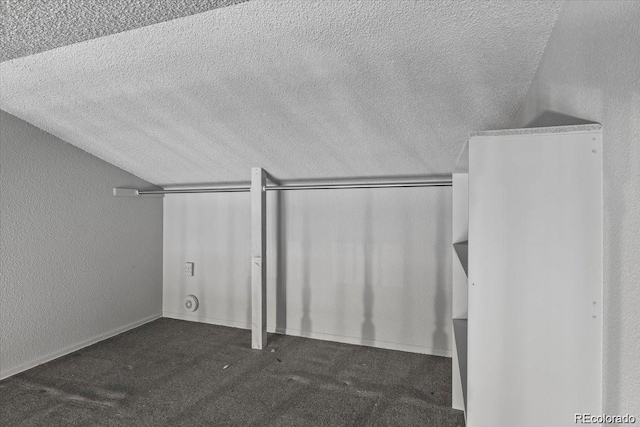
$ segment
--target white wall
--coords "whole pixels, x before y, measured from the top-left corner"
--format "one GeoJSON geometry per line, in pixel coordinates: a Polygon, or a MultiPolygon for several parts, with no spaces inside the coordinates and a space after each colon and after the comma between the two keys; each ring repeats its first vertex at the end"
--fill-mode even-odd
{"type": "MultiPolygon", "coordinates": [[[[451,209],[450,188],[399,188],[395,189],[298,191],[283,194],[281,222],[274,221],[273,211],[278,205],[277,196],[269,192],[268,303],[268,331],[279,330],[287,334],[447,356],[451,354],[451,295],[450,286],[451,209]],[[275,235],[280,234],[281,249],[275,245],[275,235]]],[[[164,316],[246,328],[250,328],[250,202],[248,193],[167,196],[164,200],[164,316]],[[183,297],[194,293],[202,304],[196,313],[189,315],[182,308],[183,297]],[[186,261],[195,261],[195,277],[185,277],[183,266],[186,261]]]]}
{"type": "Polygon", "coordinates": [[[144,199],[116,198],[112,196],[112,186],[150,186],[146,182],[74,147],[17,118],[1,111],[0,119],[0,377],[6,377],[160,316],[161,312],[162,226],[162,199],[144,199]]]}
{"type": "MultiPolygon", "coordinates": [[[[606,413],[630,413],[640,417],[640,151],[640,2],[566,2],[549,41],[533,83],[521,109],[516,126],[523,126],[547,110],[603,123],[604,189],[604,408],[606,413]]],[[[549,120],[537,121],[542,125],[568,123],[561,118],[548,115],[549,120]]]]}

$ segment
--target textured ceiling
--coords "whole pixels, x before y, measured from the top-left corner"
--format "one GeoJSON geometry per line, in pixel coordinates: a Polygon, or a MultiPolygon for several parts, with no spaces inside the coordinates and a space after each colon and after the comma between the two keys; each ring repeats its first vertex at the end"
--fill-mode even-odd
{"type": "Polygon", "coordinates": [[[0,24],[3,34],[0,38],[0,61],[29,55],[66,45],[178,18],[242,2],[247,0],[180,0],[158,1],[124,0],[7,0],[0,7],[0,24]]]}
{"type": "Polygon", "coordinates": [[[281,2],[256,0],[75,44],[0,63],[1,108],[156,185],[248,180],[251,166],[262,166],[279,179],[450,173],[458,153],[471,130],[509,127],[529,86],[561,6],[559,2],[495,2],[473,1],[432,2],[387,1],[281,2]]]}

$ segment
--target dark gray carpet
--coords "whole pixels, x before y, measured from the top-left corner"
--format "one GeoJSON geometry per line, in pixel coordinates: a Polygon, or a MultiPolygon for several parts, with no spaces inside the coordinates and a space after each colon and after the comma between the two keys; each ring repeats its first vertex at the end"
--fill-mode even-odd
{"type": "Polygon", "coordinates": [[[10,426],[289,426],[464,426],[463,412],[451,410],[451,359],[278,335],[269,335],[270,343],[265,351],[250,350],[250,331],[168,319],[160,319],[153,322],[12,377],[0,382],[1,425],[10,426]]]}

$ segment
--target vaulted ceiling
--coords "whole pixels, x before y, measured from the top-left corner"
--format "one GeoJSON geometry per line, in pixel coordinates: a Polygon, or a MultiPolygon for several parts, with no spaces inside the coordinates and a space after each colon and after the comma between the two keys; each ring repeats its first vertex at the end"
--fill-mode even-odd
{"type": "Polygon", "coordinates": [[[450,173],[457,155],[470,131],[510,127],[530,84],[561,7],[561,2],[409,1],[252,1],[219,8],[224,2],[192,12],[168,13],[143,19],[122,19],[127,25],[103,25],[103,32],[84,28],[83,37],[20,45],[24,35],[5,45],[11,59],[0,63],[0,106],[4,110],[156,185],[249,180],[249,167],[261,166],[280,179],[439,174],[450,173]]]}
{"type": "Polygon", "coordinates": [[[0,15],[0,24],[4,30],[3,35],[0,39],[0,61],[16,58],[83,41],[162,22],[242,2],[247,0],[176,0],[162,1],[128,0],[4,0],[0,15]]]}

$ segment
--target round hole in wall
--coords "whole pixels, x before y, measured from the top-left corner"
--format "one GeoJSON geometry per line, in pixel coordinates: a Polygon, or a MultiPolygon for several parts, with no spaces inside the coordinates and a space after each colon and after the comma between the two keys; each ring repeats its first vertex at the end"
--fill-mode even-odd
{"type": "Polygon", "coordinates": [[[184,300],[183,304],[185,309],[190,312],[194,312],[198,309],[199,305],[199,302],[197,298],[193,295],[188,295],[184,300]]]}

